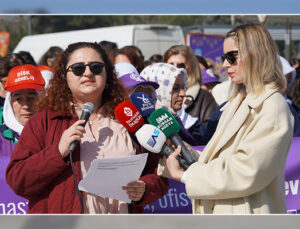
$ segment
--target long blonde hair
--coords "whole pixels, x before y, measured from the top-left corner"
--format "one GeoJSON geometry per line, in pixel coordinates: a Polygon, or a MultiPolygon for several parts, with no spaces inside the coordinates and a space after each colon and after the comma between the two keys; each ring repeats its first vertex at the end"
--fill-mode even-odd
{"type": "Polygon", "coordinates": [[[247,89],[247,93],[251,93],[255,95],[258,95],[264,91],[265,85],[272,83],[281,92],[285,90],[286,86],[286,80],[282,72],[282,68],[277,47],[270,34],[264,26],[260,24],[244,24],[236,27],[227,33],[225,39],[229,38],[233,38],[238,48],[243,70],[243,74],[245,75],[245,82],[246,88],[241,84],[233,84],[233,97],[243,90],[247,89]]]}

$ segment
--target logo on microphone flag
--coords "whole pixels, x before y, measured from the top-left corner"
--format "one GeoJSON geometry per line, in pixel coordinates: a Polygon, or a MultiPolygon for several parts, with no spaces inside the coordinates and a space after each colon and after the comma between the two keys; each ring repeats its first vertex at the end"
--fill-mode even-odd
{"type": "Polygon", "coordinates": [[[152,147],[154,147],[157,141],[157,139],[159,135],[160,131],[158,129],[154,129],[154,130],[153,134],[147,142],[147,144],[151,146],[152,147]]]}
{"type": "Polygon", "coordinates": [[[143,125],[144,121],[142,116],[138,109],[136,108],[134,104],[127,100],[124,101],[116,106],[114,110],[114,113],[119,122],[128,130],[131,132],[133,132],[137,131],[137,129],[143,125]]]}
{"type": "Polygon", "coordinates": [[[160,108],[151,113],[151,114],[149,118],[149,122],[153,125],[155,126],[163,132],[167,138],[173,134],[179,132],[180,128],[179,124],[178,123],[172,114],[167,110],[163,108],[160,108]]]}
{"type": "Polygon", "coordinates": [[[137,96],[137,98],[142,100],[144,104],[145,103],[150,103],[150,100],[149,99],[145,97],[145,94],[141,94],[142,97],[137,96]]]}
{"type": "Polygon", "coordinates": [[[127,116],[131,117],[133,115],[132,110],[128,107],[124,107],[124,114],[127,116]]]}
{"type": "Polygon", "coordinates": [[[154,104],[149,96],[143,92],[135,92],[137,93],[133,93],[130,97],[130,101],[138,108],[141,113],[143,117],[149,116],[155,109],[155,108],[154,104]]]}

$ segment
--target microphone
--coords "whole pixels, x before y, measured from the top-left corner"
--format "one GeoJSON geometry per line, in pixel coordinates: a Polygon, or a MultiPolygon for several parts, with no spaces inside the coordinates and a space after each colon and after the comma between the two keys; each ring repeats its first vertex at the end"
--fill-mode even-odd
{"type": "MultiPolygon", "coordinates": [[[[142,147],[149,151],[149,152],[158,153],[161,158],[165,155],[167,157],[174,152],[165,142],[166,140],[164,133],[154,126],[149,124],[144,124],[144,120],[141,114],[136,106],[132,102],[128,101],[124,101],[117,105],[114,111],[116,117],[119,121],[128,131],[133,133],[136,132],[135,134],[139,143],[140,143],[142,147]],[[153,132],[153,137],[151,136],[153,132]],[[147,140],[147,136],[149,137],[147,140]]],[[[182,168],[187,169],[188,165],[183,158],[179,156],[177,158],[182,168]]],[[[134,95],[132,101],[136,101],[134,95]]],[[[142,113],[146,116],[148,114],[145,112],[142,113]]],[[[149,97],[149,101],[151,104],[151,100],[149,97]]],[[[142,105],[138,107],[143,107],[142,105]]],[[[147,113],[150,114],[150,112],[147,113]]]]}
{"type": "Polygon", "coordinates": [[[192,158],[192,157],[189,151],[186,147],[182,140],[177,133],[180,129],[180,127],[178,123],[172,114],[167,110],[163,108],[159,108],[152,113],[149,118],[150,124],[154,125],[155,126],[159,129],[165,134],[167,138],[170,138],[173,144],[177,147],[180,145],[182,149],[181,153],[186,162],[190,165],[196,161],[192,158]]]}
{"type": "Polygon", "coordinates": [[[116,117],[119,121],[129,132],[133,132],[133,133],[138,129],[144,124],[144,121],[142,116],[138,109],[134,106],[134,104],[127,100],[124,101],[116,106],[114,110],[114,113],[116,117]]]}
{"type": "Polygon", "coordinates": [[[151,113],[155,111],[155,106],[153,102],[149,96],[146,93],[142,92],[135,92],[137,93],[133,93],[130,97],[130,100],[136,107],[140,112],[143,118],[147,120],[149,124],[149,117],[151,114],[151,113]]]}
{"type": "MultiPolygon", "coordinates": [[[[83,124],[80,125],[83,127],[86,125],[87,121],[88,120],[90,116],[94,111],[94,105],[92,103],[88,102],[87,102],[83,104],[82,111],[80,118],[80,120],[85,120],[86,122],[83,124]]],[[[76,146],[76,144],[79,142],[76,140],[72,142],[70,146],[70,152],[73,152],[76,146]]]]}
{"type": "MultiPolygon", "coordinates": [[[[155,110],[155,106],[153,102],[149,96],[146,93],[142,92],[136,92],[130,96],[130,100],[138,109],[145,120],[149,123],[149,117],[155,110]]],[[[167,140],[164,140],[163,143],[160,148],[161,150],[160,155],[161,159],[164,155],[168,157],[174,152],[165,142],[167,140]]],[[[152,130],[149,126],[148,128],[149,132],[143,131],[146,130],[146,127],[136,133],[136,137],[138,133],[142,133],[148,137],[150,141],[152,136],[152,138],[156,135],[148,136],[146,135],[152,132],[153,134],[154,132],[159,130],[152,130]]],[[[180,155],[176,157],[178,158],[177,159],[182,168],[187,169],[189,165],[187,163],[180,155]]],[[[146,142],[141,142],[141,139],[138,139],[139,143],[146,149],[151,152],[155,149],[149,149],[145,143],[146,142]]],[[[152,127],[157,129],[155,126],[151,125],[152,127]]]]}
{"type": "MultiPolygon", "coordinates": [[[[157,153],[161,158],[164,156],[169,157],[174,151],[165,143],[166,139],[166,137],[164,133],[160,130],[154,126],[150,124],[144,124],[135,134],[140,145],[144,147],[147,150],[153,153],[157,153]]],[[[185,170],[189,167],[189,166],[185,160],[184,160],[180,155],[176,157],[181,167],[185,170]]]]}
{"type": "Polygon", "coordinates": [[[166,137],[161,130],[160,130],[154,126],[149,124],[145,124],[136,132],[135,136],[136,134],[137,139],[142,146],[147,150],[154,153],[160,154],[162,147],[166,140],[166,137]]]}
{"type": "MultiPolygon", "coordinates": [[[[78,141],[76,140],[72,142],[70,146],[70,155],[69,153],[70,159],[70,163],[74,179],[74,181],[77,192],[78,197],[80,202],[81,210],[81,214],[83,214],[84,213],[83,200],[82,200],[78,186],[77,180],[73,164],[72,155],[78,141]]],[[[94,112],[94,106],[92,103],[88,102],[87,102],[83,104],[82,108],[82,112],[80,118],[80,120],[85,120],[85,123],[81,124],[82,128],[83,127],[86,125],[87,121],[92,113],[94,112]]]]}

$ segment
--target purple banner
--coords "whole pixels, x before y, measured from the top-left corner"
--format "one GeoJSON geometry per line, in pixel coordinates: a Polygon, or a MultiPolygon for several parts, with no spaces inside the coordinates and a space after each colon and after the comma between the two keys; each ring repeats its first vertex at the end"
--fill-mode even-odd
{"type": "Polygon", "coordinates": [[[299,191],[300,169],[300,137],[297,137],[293,139],[292,145],[289,152],[286,163],[285,176],[285,191],[287,208],[287,212],[291,214],[299,214],[300,212],[300,195],[299,191]]]}
{"type": "Polygon", "coordinates": [[[214,63],[214,68],[215,74],[217,74],[220,78],[220,80],[224,80],[228,77],[227,76],[223,68],[223,64],[220,57],[223,55],[223,48],[224,36],[218,35],[209,35],[201,33],[195,33],[191,32],[186,35],[186,37],[187,45],[191,47],[196,55],[202,56],[202,57],[211,59],[214,63]]]}
{"type": "MultiPolygon", "coordinates": [[[[285,177],[285,193],[286,197],[287,213],[292,214],[300,214],[300,195],[299,191],[300,169],[300,137],[294,137],[292,143],[287,159],[286,164],[285,177]]],[[[174,205],[174,200],[179,199],[178,197],[188,198],[185,191],[185,185],[179,182],[170,179],[170,185],[168,193],[163,197],[157,201],[145,207],[145,213],[152,214],[162,214],[166,213],[175,214],[177,213],[182,214],[188,214],[192,213],[192,205],[190,201],[187,207],[183,202],[178,201],[175,203],[179,203],[179,209],[176,208],[178,204],[174,205]],[[162,203],[168,204],[168,208],[165,207],[162,203]]],[[[205,146],[196,146],[195,149],[202,151],[205,146]]]]}
{"type": "MultiPolygon", "coordinates": [[[[179,182],[170,179],[170,186],[167,194],[150,205],[145,206],[145,213],[150,214],[192,214],[192,206],[191,201],[188,197],[185,190],[185,185],[179,182]]],[[[300,213],[300,195],[299,191],[300,169],[300,137],[293,138],[292,144],[287,158],[286,167],[286,172],[285,191],[287,207],[287,213],[294,214],[300,213]]],[[[5,170],[9,160],[9,156],[0,156],[0,188],[1,192],[0,199],[0,214],[26,214],[28,202],[27,200],[14,194],[14,193],[6,183],[5,178],[5,170]]],[[[206,146],[196,146],[195,149],[202,150],[206,146]]]]}
{"type": "Polygon", "coordinates": [[[10,159],[9,155],[5,155],[5,156],[1,154],[0,159],[0,188],[1,192],[0,199],[0,214],[6,215],[17,214],[26,214],[27,210],[28,202],[27,200],[15,194],[7,184],[5,178],[5,171],[10,159]]]}
{"type": "Polygon", "coordinates": [[[188,33],[187,36],[187,45],[188,45],[193,49],[195,54],[203,57],[212,59],[214,61],[219,61],[221,56],[223,55],[223,48],[224,36],[216,35],[209,35],[201,33],[188,33]]]}

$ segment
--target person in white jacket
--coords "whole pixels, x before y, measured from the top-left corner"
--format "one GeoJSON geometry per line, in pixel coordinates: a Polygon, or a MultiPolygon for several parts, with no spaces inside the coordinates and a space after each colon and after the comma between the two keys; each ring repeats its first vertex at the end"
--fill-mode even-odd
{"type": "Polygon", "coordinates": [[[293,134],[293,117],[282,94],[286,87],[286,80],[283,75],[277,49],[275,44],[266,28],[260,24],[248,24],[236,27],[227,34],[224,41],[224,47],[223,66],[227,71],[233,85],[233,93],[229,101],[223,108],[223,112],[215,133],[200,156],[199,160],[183,172],[175,158],[181,151],[180,147],[167,159],[161,162],[158,173],[185,183],[187,195],[193,200],[193,213],[232,214],[252,214],[285,213],[286,209],[284,189],[284,171],[286,158],[289,150],[293,134]]]}

